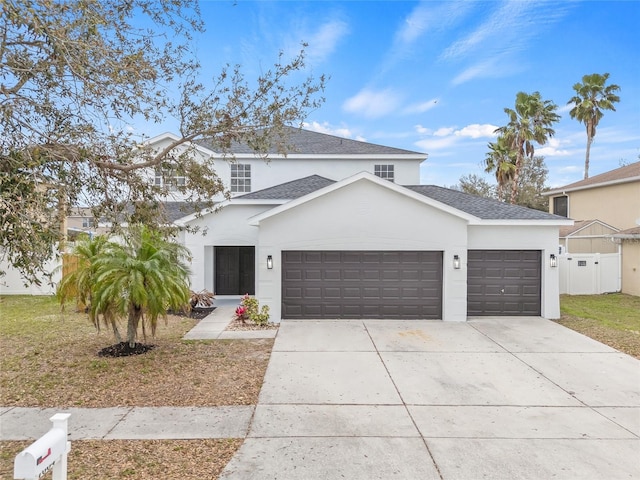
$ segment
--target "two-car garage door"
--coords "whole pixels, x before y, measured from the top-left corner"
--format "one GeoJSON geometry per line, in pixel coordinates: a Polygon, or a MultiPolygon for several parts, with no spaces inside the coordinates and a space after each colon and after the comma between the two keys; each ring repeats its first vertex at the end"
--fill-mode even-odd
{"type": "MultiPolygon", "coordinates": [[[[361,318],[402,319],[442,319],[443,285],[443,253],[439,251],[282,251],[282,319],[357,319],[361,318]]],[[[541,252],[537,250],[469,250],[467,261],[467,316],[502,315],[541,315],[541,252]]]]}
{"type": "Polygon", "coordinates": [[[282,251],[282,319],[357,319],[361,318],[408,319],[440,319],[442,314],[442,252],[436,251],[282,251]]]}

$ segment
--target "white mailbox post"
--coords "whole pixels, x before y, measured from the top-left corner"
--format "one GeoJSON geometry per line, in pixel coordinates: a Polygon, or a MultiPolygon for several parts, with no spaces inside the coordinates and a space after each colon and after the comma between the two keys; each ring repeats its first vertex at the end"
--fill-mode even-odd
{"type": "Polygon", "coordinates": [[[58,413],[49,419],[54,425],[48,432],[16,456],[14,463],[14,479],[33,480],[38,479],[51,470],[52,474],[52,480],[67,480],[67,456],[72,445],[67,439],[69,414],[58,413]]]}

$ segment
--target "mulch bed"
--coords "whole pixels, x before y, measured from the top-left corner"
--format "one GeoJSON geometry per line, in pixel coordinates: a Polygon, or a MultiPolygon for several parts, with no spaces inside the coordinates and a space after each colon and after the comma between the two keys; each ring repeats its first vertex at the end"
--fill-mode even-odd
{"type": "Polygon", "coordinates": [[[98,352],[98,357],[123,357],[143,354],[154,349],[156,345],[150,344],[135,343],[135,347],[130,347],[129,342],[120,342],[120,343],[109,346],[102,349],[98,352]]]}

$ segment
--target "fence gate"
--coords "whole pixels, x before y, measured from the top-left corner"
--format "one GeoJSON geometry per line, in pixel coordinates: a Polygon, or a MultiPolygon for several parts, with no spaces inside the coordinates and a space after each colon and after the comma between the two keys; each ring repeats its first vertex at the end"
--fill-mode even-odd
{"type": "Polygon", "coordinates": [[[568,254],[559,256],[560,294],[585,295],[619,292],[621,288],[621,272],[620,267],[621,257],[620,253],[604,254],[568,254]]]}

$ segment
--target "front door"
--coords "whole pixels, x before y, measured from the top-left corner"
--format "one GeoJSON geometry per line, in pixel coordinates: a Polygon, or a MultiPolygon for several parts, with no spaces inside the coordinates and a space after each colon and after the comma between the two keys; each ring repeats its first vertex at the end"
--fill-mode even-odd
{"type": "Polygon", "coordinates": [[[234,295],[255,294],[255,247],[226,246],[224,247],[215,247],[215,293],[218,295],[234,295]]]}

